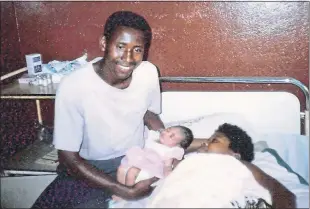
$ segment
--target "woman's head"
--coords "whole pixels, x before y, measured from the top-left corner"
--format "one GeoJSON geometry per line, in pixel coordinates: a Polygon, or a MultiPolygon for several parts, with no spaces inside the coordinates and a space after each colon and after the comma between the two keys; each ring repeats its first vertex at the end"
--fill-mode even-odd
{"type": "Polygon", "coordinates": [[[176,146],[178,145],[184,149],[186,149],[192,142],[194,137],[192,132],[189,128],[182,126],[173,126],[163,130],[160,134],[160,143],[164,144],[171,147],[176,146]]]}
{"type": "Polygon", "coordinates": [[[209,138],[207,143],[202,145],[197,152],[206,152],[217,153],[228,154],[233,155],[242,160],[250,162],[254,159],[254,146],[251,137],[243,130],[237,126],[226,123],[220,125],[213,135],[209,138]]]}

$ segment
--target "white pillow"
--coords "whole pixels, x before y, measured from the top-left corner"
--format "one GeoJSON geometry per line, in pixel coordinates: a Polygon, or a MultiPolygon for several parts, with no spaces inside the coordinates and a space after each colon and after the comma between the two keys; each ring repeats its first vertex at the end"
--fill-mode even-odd
{"type": "Polygon", "coordinates": [[[193,133],[195,138],[206,138],[210,137],[219,126],[225,123],[229,123],[233,125],[237,125],[238,126],[248,133],[248,134],[252,139],[253,143],[258,142],[259,140],[258,133],[254,128],[254,127],[250,122],[245,119],[243,115],[238,113],[220,112],[221,113],[216,113],[208,115],[201,116],[191,119],[180,121],[176,121],[164,122],[166,127],[168,127],[176,125],[180,125],[185,126],[191,129],[193,133]]]}

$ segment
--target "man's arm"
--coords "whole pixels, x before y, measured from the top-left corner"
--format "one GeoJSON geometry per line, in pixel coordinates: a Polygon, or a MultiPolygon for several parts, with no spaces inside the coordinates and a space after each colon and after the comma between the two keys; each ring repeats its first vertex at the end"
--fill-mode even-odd
{"type": "Polygon", "coordinates": [[[92,166],[86,161],[80,157],[78,153],[83,140],[85,119],[84,118],[84,111],[83,106],[80,105],[83,98],[79,93],[74,84],[74,80],[70,78],[61,83],[56,94],[55,107],[54,134],[53,143],[59,151],[58,157],[61,165],[64,165],[71,175],[84,180],[92,186],[99,188],[106,188],[115,194],[126,199],[133,199],[148,194],[153,189],[150,185],[157,179],[151,179],[137,183],[131,187],[127,187],[117,182],[108,175],[92,166]]]}
{"type": "Polygon", "coordinates": [[[159,115],[156,114],[148,110],[147,111],[144,116],[144,124],[149,128],[147,129],[152,130],[157,131],[157,130],[165,128],[165,127],[162,121],[159,116],[159,115]]]}
{"type": "Polygon", "coordinates": [[[136,199],[144,196],[149,194],[153,189],[150,185],[157,181],[157,178],[154,178],[141,181],[133,186],[129,187],[121,184],[115,181],[108,175],[92,166],[82,159],[77,152],[74,152],[59,150],[58,153],[60,163],[64,164],[67,169],[69,169],[69,173],[77,178],[86,179],[89,184],[93,187],[102,188],[106,188],[112,192],[112,193],[125,199],[136,199]]]}
{"type": "Polygon", "coordinates": [[[273,208],[296,208],[296,199],[295,195],[291,192],[279,182],[264,172],[259,168],[253,164],[246,162],[242,161],[242,162],[252,173],[257,182],[271,193],[272,203],[273,208]]]}

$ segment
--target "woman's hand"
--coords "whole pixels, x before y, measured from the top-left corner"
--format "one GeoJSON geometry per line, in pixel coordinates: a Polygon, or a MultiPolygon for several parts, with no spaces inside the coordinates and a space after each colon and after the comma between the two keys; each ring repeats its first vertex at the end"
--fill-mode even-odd
{"type": "Polygon", "coordinates": [[[279,188],[280,191],[276,192],[273,192],[275,193],[271,195],[272,199],[272,207],[275,208],[280,208],[278,209],[287,208],[296,208],[296,199],[295,195],[291,192],[286,190],[281,190],[283,189],[279,188]]]}
{"type": "Polygon", "coordinates": [[[203,144],[208,142],[209,139],[207,138],[195,138],[188,148],[185,150],[185,154],[186,153],[196,152],[203,144]]]}

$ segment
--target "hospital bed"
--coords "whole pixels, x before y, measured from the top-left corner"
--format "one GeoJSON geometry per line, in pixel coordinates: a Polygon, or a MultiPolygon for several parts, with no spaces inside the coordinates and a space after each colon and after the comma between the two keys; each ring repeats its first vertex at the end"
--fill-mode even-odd
{"type": "MultiPolygon", "coordinates": [[[[248,132],[252,138],[256,148],[254,163],[266,172],[278,180],[294,193],[297,197],[299,207],[309,207],[309,147],[309,93],[307,88],[300,82],[292,78],[252,77],[160,77],[161,83],[239,83],[292,84],[300,88],[306,99],[306,108],[302,110],[300,100],[294,95],[290,93],[282,91],[273,92],[261,91],[239,92],[222,92],[216,91],[212,92],[200,91],[166,91],[162,93],[162,111],[161,118],[167,126],[171,125],[180,124],[191,128],[196,138],[202,138],[209,137],[218,126],[225,122],[231,123],[239,126],[248,132]],[[276,152],[263,152],[267,147],[276,152]],[[262,141],[266,142],[263,148],[258,148],[262,141]]],[[[1,178],[1,203],[5,207],[25,208],[30,207],[41,192],[57,175],[39,175],[37,176],[15,177],[9,177],[1,178]]],[[[139,202],[131,202],[132,207],[139,207],[139,202]]]]}
{"type": "MultiPolygon", "coordinates": [[[[255,158],[253,163],[280,182],[295,194],[297,198],[297,207],[302,208],[309,208],[309,99],[308,89],[303,84],[296,80],[291,78],[253,77],[173,77],[161,77],[161,82],[196,83],[262,83],[267,84],[280,83],[293,84],[300,88],[304,94],[306,101],[305,109],[301,108],[301,103],[297,97],[291,93],[283,91],[269,92],[263,91],[227,92],[185,91],[168,91],[162,93],[162,112],[161,117],[166,126],[177,125],[184,125],[190,128],[193,132],[195,138],[203,138],[210,137],[220,124],[229,123],[237,125],[246,131],[252,138],[255,149],[255,158]]],[[[147,198],[139,201],[122,202],[110,205],[111,207],[142,208],[146,206],[147,198]]]]}

